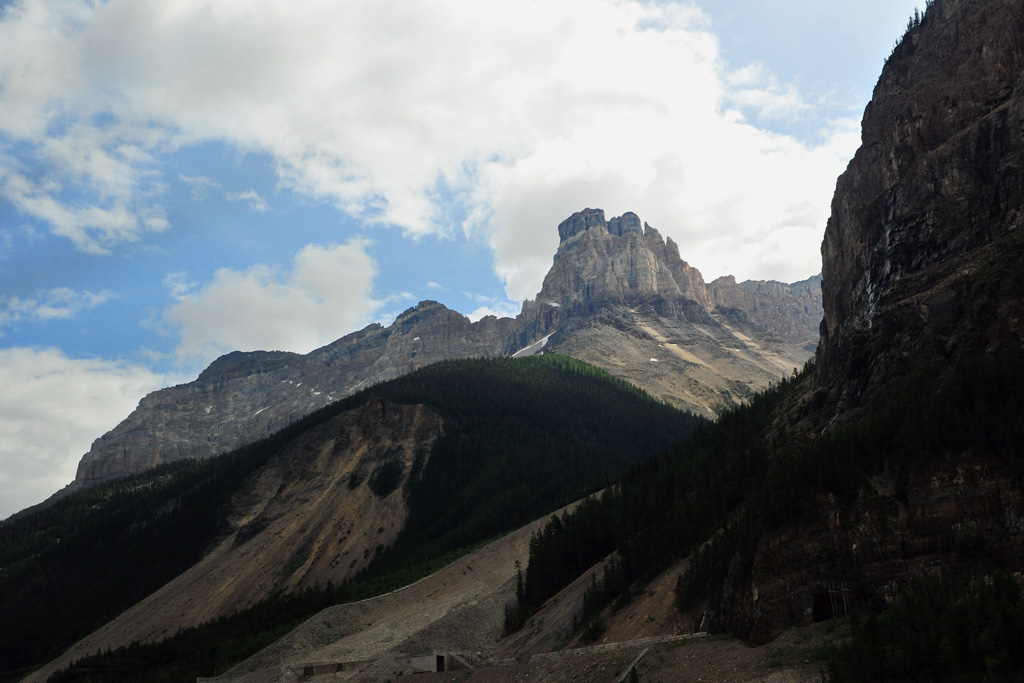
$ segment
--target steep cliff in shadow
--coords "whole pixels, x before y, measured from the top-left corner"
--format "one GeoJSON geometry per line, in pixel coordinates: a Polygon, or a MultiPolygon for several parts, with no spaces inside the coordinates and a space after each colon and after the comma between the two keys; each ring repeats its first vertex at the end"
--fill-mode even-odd
{"type": "Polygon", "coordinates": [[[1020,296],[1024,178],[1024,8],[1011,0],[967,2],[944,0],[932,5],[919,25],[908,30],[885,65],[862,122],[862,145],[838,182],[822,246],[824,317],[818,354],[818,385],[831,404],[852,403],[907,367],[907,358],[951,359],[962,353],[1021,345],[1022,331],[1020,296]]]}
{"type": "Polygon", "coordinates": [[[885,66],[863,118],[862,146],[838,182],[823,242],[823,318],[815,377],[805,383],[803,397],[781,414],[765,438],[790,445],[773,449],[774,471],[802,484],[799,503],[786,506],[765,493],[767,523],[740,569],[731,569],[717,613],[724,628],[760,643],[787,626],[833,616],[829,590],[841,585],[855,607],[883,607],[908,583],[920,577],[963,579],[1000,568],[1019,570],[1024,564],[1024,491],[1019,460],[1021,355],[1024,341],[1024,5],[1004,0],[937,0],[900,41],[885,66]]]}

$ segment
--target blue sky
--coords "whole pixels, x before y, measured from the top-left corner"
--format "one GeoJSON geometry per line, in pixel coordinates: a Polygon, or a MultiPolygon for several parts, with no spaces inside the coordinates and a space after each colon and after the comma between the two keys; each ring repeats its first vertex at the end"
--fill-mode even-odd
{"type": "Polygon", "coordinates": [[[793,281],[820,271],[818,251],[835,182],[859,143],[859,119],[880,69],[917,3],[905,0],[640,2],[629,0],[440,0],[432,4],[403,1],[35,0],[0,4],[0,398],[0,518],[44,498],[73,478],[76,463],[92,441],[125,417],[147,391],[190,380],[217,355],[233,349],[310,350],[429,298],[469,315],[511,314],[538,291],[557,244],[557,222],[583,207],[603,207],[609,216],[631,210],[680,244],[681,254],[709,280],[721,275],[793,281]]]}

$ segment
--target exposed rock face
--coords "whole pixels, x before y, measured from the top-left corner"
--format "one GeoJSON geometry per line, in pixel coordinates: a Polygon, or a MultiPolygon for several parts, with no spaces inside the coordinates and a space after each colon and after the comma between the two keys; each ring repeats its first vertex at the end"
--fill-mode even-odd
{"type": "MultiPolygon", "coordinates": [[[[1024,4],[1005,0],[936,0],[920,24],[909,31],[887,62],[864,115],[862,146],[838,183],[822,247],[824,313],[813,397],[804,403],[819,429],[857,420],[858,408],[910,371],[921,366],[940,370],[966,354],[991,353],[1024,345],[1024,4]]],[[[1024,499],[1014,454],[981,451],[945,452],[911,466],[899,476],[887,470],[872,478],[872,488],[845,505],[829,497],[812,502],[804,518],[762,536],[748,585],[727,587],[721,615],[732,632],[761,642],[790,625],[832,616],[828,588],[846,580],[852,599],[880,605],[916,576],[952,576],[999,567],[1018,569],[1024,552],[1024,499]]]]}
{"type": "Polygon", "coordinates": [[[562,241],[536,301],[527,301],[517,319],[487,317],[475,323],[436,302],[425,301],[401,314],[391,326],[372,325],[306,355],[278,352],[229,353],[211,364],[194,382],[149,394],[126,420],[97,440],[80,462],[76,479],[69,490],[180,458],[212,456],[261,438],[316,409],[368,386],[443,359],[511,355],[535,344],[533,351],[556,351],[590,362],[642,387],[656,397],[710,417],[788,373],[807,359],[820,317],[819,279],[789,285],[767,282],[735,284],[735,278],[722,278],[707,286],[698,271],[681,260],[678,247],[631,213],[607,220],[599,208],[577,212],[557,227],[562,241]]]}
{"type": "MultiPolygon", "coordinates": [[[[816,500],[814,518],[780,528],[761,538],[749,589],[732,593],[733,602],[725,606],[725,625],[733,632],[755,642],[765,642],[789,626],[833,618],[830,590],[846,588],[850,607],[882,609],[913,579],[961,576],[976,572],[1016,566],[1024,553],[1024,491],[1014,484],[1018,468],[1005,460],[959,454],[918,469],[900,486],[888,474],[874,478],[872,491],[846,506],[832,496],[816,500]]],[[[846,615],[842,593],[836,593],[838,618],[846,615]]]]}
{"type": "Polygon", "coordinates": [[[604,212],[598,209],[587,209],[574,215],[559,225],[560,245],[537,300],[569,309],[584,308],[588,313],[610,303],[621,304],[646,300],[656,296],[669,300],[683,298],[698,304],[705,309],[710,308],[710,300],[700,273],[680,259],[678,248],[671,239],[665,242],[657,231],[645,224],[641,226],[640,219],[632,212],[605,222],[604,212]]]}
{"type": "Polygon", "coordinates": [[[740,310],[754,323],[772,332],[787,341],[799,345],[812,352],[817,348],[821,318],[821,274],[792,284],[773,281],[745,281],[738,284],[733,276],[721,277],[708,284],[708,291],[714,305],[719,308],[740,310]]]}
{"type": "Polygon", "coordinates": [[[832,404],[851,403],[867,388],[880,385],[886,375],[899,371],[902,355],[926,353],[945,358],[963,351],[1022,343],[1020,292],[1024,183],[1024,6],[1011,0],[972,2],[938,0],[928,11],[922,23],[908,32],[887,62],[862,120],[862,146],[838,183],[822,247],[824,316],[818,362],[820,385],[832,404]]]}

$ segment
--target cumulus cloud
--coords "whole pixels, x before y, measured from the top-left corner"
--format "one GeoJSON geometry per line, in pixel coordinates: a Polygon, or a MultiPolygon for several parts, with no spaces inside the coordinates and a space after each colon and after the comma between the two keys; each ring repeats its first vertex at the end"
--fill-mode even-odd
{"type": "Polygon", "coordinates": [[[97,437],[115,426],[117,420],[129,414],[145,394],[166,385],[169,379],[137,366],[101,360],[70,358],[58,349],[0,348],[0,410],[0,519],[41,501],[74,479],[78,461],[97,437]]]}
{"type": "Polygon", "coordinates": [[[761,117],[773,119],[792,118],[798,119],[813,112],[813,106],[807,102],[793,85],[780,83],[776,77],[761,64],[752,64],[736,70],[726,75],[726,82],[729,87],[729,101],[741,110],[752,111],[761,117]]]}
{"type": "Polygon", "coordinates": [[[360,238],[338,245],[309,245],[296,254],[289,269],[266,265],[256,265],[243,270],[220,268],[208,283],[189,284],[183,274],[172,274],[165,282],[176,301],[165,313],[165,320],[180,330],[181,340],[176,353],[183,359],[200,359],[206,363],[220,353],[232,350],[284,350],[304,353],[335,340],[364,322],[381,303],[371,297],[377,266],[366,250],[370,243],[360,238]]]}
{"type": "Polygon", "coordinates": [[[76,291],[69,288],[61,287],[42,292],[32,298],[8,297],[0,297],[0,328],[23,319],[32,319],[43,320],[72,318],[84,311],[89,310],[109,301],[115,295],[107,289],[99,292],[83,291],[76,291]]]}
{"type": "Polygon", "coordinates": [[[111,0],[101,3],[24,0],[7,8],[0,29],[0,137],[36,149],[41,159],[89,191],[77,207],[60,201],[60,191],[7,170],[3,194],[23,212],[42,218],[84,250],[99,251],[167,225],[147,193],[155,189],[154,159],[181,146],[216,140],[270,155],[283,185],[330,201],[364,221],[398,226],[412,236],[451,231],[449,205],[460,206],[463,231],[490,242],[509,297],[519,300],[536,292],[558,241],[553,227],[573,210],[599,205],[612,214],[633,210],[680,243],[684,256],[711,276],[723,273],[789,279],[818,271],[817,249],[834,181],[853,149],[845,121],[829,124],[810,143],[763,129],[749,120],[808,116],[801,94],[756,65],[729,70],[704,14],[695,5],[624,0],[551,0],[547,2],[448,0],[418,4],[391,0],[166,3],[161,0],[111,0]],[[765,236],[780,248],[765,250],[756,246],[765,236]]]}

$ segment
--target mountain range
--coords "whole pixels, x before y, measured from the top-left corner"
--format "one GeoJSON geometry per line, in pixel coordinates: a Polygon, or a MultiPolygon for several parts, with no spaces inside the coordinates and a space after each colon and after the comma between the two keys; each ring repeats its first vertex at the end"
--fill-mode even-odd
{"type": "Polygon", "coordinates": [[[514,319],[489,316],[474,322],[436,302],[424,301],[402,313],[389,327],[374,324],[305,355],[268,351],[230,353],[216,360],[192,382],[151,393],[125,420],[97,440],[80,461],[72,490],[183,458],[214,456],[267,436],[308,413],[362,389],[441,360],[472,357],[491,358],[557,352],[586,361],[636,385],[657,398],[709,418],[798,368],[812,354],[821,316],[819,275],[794,284],[721,278],[706,284],[698,271],[681,260],[677,245],[630,213],[607,221],[602,210],[588,209],[572,215],[557,227],[561,241],[540,293],[514,319]]]}
{"type": "Polygon", "coordinates": [[[189,384],[154,393],[83,458],[73,492],[0,526],[0,587],[40,609],[21,625],[8,618],[0,642],[12,653],[36,644],[52,645],[20,661],[28,680],[161,680],[219,673],[235,681],[386,680],[445,662],[473,663],[458,680],[607,680],[629,669],[662,681],[686,679],[698,645],[681,646],[682,633],[723,632],[757,646],[794,629],[860,612],[838,629],[822,664],[804,664],[812,649],[796,650],[800,663],[771,674],[774,680],[1018,680],[1024,666],[1024,592],[1012,573],[1024,570],[1024,42],[1024,6],[1011,0],[936,0],[912,20],[885,65],[862,121],[862,145],[838,182],[822,245],[823,275],[798,284],[704,281],[672,243],[631,213],[607,220],[600,210],[584,209],[558,225],[560,245],[540,292],[515,319],[470,320],[431,301],[304,356],[272,352],[228,354],[189,384]],[[84,607],[84,591],[66,576],[72,557],[125,594],[117,608],[84,607]],[[539,654],[598,640],[610,648],[539,654]],[[82,622],[57,634],[61,612],[82,622]],[[161,558],[159,538],[182,538],[161,558]],[[633,639],[627,658],[607,653],[633,639]],[[659,648],[649,637],[680,640],[659,648]]]}

